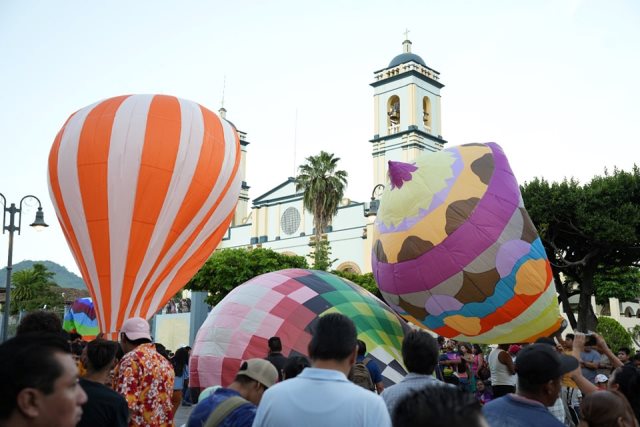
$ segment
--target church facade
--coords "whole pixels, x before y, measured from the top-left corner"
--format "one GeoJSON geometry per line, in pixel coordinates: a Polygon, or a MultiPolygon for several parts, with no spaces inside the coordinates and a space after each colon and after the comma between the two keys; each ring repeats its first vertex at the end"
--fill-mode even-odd
{"type": "MultiPolygon", "coordinates": [[[[337,270],[361,273],[371,272],[372,227],[379,202],[378,198],[387,182],[387,161],[412,162],[422,151],[436,151],[442,149],[446,141],[442,138],[440,89],[444,87],[439,78],[439,73],[426,65],[421,57],[411,52],[411,43],[408,39],[403,42],[403,52],[392,59],[388,66],[374,73],[374,82],[370,84],[374,90],[374,135],[370,142],[372,150],[373,172],[373,194],[365,196],[363,203],[344,198],[323,237],[330,241],[331,257],[338,260],[330,267],[337,270]]],[[[249,209],[249,187],[245,181],[246,173],[246,156],[249,143],[244,132],[238,130],[242,151],[241,168],[242,180],[242,190],[232,223],[218,248],[247,248],[266,247],[285,254],[306,256],[312,251],[313,227],[313,215],[303,207],[303,194],[296,191],[294,178],[288,178],[279,185],[254,199],[249,209]]],[[[226,110],[220,109],[220,114],[224,119],[226,110]]]]}

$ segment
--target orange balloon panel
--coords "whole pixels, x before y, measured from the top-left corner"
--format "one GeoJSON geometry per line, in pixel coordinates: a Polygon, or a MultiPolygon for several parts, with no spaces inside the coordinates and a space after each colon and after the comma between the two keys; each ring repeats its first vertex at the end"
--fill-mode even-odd
{"type": "Polygon", "coordinates": [[[70,117],[55,139],[49,158],[49,185],[51,198],[64,233],[93,298],[101,331],[114,334],[127,318],[135,316],[149,318],[189,281],[214,250],[229,226],[240,191],[240,149],[238,136],[232,125],[196,103],[165,95],[132,95],[111,98],[81,109],[70,117]]]}

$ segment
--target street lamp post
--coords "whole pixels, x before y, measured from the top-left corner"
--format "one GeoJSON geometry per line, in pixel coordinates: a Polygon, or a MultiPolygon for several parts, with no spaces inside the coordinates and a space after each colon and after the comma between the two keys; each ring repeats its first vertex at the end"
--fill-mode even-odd
{"type": "Polygon", "coordinates": [[[18,207],[13,203],[8,207],[6,199],[4,195],[0,193],[3,205],[3,226],[2,233],[9,232],[9,241],[6,284],[5,297],[2,326],[2,342],[6,341],[8,337],[8,330],[10,306],[11,278],[12,266],[12,259],[14,232],[17,231],[19,235],[21,228],[22,206],[25,199],[32,198],[38,202],[38,209],[36,213],[35,221],[29,225],[37,229],[41,229],[49,226],[44,221],[44,217],[40,200],[36,197],[32,195],[27,195],[20,200],[18,207]],[[16,227],[15,218],[18,213],[18,223],[16,227]],[[9,217],[9,223],[7,226],[7,213],[9,217]]]}

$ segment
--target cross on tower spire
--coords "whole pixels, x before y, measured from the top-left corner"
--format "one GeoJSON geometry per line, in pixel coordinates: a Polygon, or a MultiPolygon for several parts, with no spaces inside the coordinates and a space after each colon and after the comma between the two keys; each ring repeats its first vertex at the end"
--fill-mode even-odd
{"type": "Polygon", "coordinates": [[[404,33],[405,35],[405,39],[403,43],[403,52],[406,53],[410,53],[411,51],[411,42],[408,38],[408,35],[410,31],[407,29],[406,28],[404,33]]]}

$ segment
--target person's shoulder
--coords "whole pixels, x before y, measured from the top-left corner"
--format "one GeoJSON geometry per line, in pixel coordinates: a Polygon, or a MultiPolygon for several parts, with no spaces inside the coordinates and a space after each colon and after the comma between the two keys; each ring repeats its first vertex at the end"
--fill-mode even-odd
{"type": "MultiPolygon", "coordinates": [[[[205,424],[208,417],[220,404],[229,398],[238,395],[238,394],[227,389],[222,388],[217,390],[196,405],[193,410],[189,418],[188,426],[201,426],[205,424]]],[[[253,403],[246,401],[228,415],[228,419],[234,421],[230,424],[242,426],[247,425],[251,425],[256,412],[256,407],[253,403]],[[250,422],[246,423],[246,418],[250,418],[250,422]]]]}
{"type": "Polygon", "coordinates": [[[510,404],[510,401],[508,400],[508,396],[504,396],[494,399],[493,399],[489,402],[488,402],[482,407],[483,412],[487,411],[491,411],[495,409],[501,408],[505,406],[510,404]]]}
{"type": "Polygon", "coordinates": [[[366,389],[362,387],[351,382],[343,382],[340,386],[343,391],[344,389],[343,396],[350,396],[356,400],[365,401],[381,401],[381,398],[374,392],[366,389]]]}
{"type": "Polygon", "coordinates": [[[123,396],[107,386],[100,383],[80,378],[80,385],[92,401],[107,405],[111,405],[116,407],[122,404],[127,405],[126,400],[123,396]]]}

